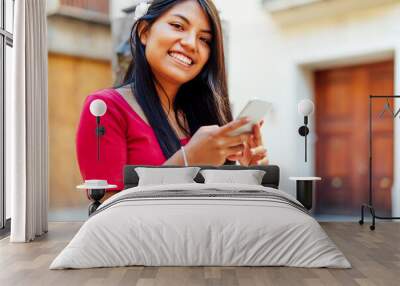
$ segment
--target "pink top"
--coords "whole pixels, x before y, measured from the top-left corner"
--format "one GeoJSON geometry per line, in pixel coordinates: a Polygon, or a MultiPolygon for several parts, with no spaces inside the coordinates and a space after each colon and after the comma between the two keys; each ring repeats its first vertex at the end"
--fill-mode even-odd
{"type": "MultiPolygon", "coordinates": [[[[78,163],[83,180],[92,179],[102,179],[107,180],[109,184],[114,184],[118,186],[117,188],[108,190],[123,190],[123,166],[128,165],[162,165],[166,159],[160,147],[152,127],[145,122],[132,108],[119,92],[113,89],[105,89],[96,92],[88,96],[84,103],[76,136],[76,147],[78,163]],[[100,159],[98,162],[97,155],[96,118],[90,112],[89,107],[91,102],[96,99],[101,99],[107,104],[107,111],[101,118],[100,124],[105,127],[105,135],[101,136],[100,145],[100,159]]],[[[189,142],[189,138],[180,139],[182,146],[189,142]]]]}

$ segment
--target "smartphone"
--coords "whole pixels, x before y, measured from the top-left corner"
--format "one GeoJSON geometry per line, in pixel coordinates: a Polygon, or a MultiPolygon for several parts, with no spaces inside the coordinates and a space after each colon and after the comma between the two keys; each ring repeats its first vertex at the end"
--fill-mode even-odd
{"type": "Polygon", "coordinates": [[[236,120],[247,116],[250,120],[250,122],[243,126],[229,133],[230,136],[236,136],[243,133],[248,133],[252,132],[252,128],[255,124],[259,123],[270,109],[272,105],[270,102],[264,100],[258,99],[249,100],[245,106],[236,118],[236,120]]]}

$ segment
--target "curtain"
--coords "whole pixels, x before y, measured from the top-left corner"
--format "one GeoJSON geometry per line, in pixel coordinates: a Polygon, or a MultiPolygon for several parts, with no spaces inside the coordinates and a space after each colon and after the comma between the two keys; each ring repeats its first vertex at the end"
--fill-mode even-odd
{"type": "Polygon", "coordinates": [[[46,11],[46,0],[19,0],[15,2],[14,33],[14,46],[13,50],[14,68],[12,76],[12,92],[10,97],[6,98],[8,109],[6,113],[6,166],[7,170],[6,185],[11,191],[11,229],[10,242],[27,242],[32,240],[46,232],[48,228],[47,216],[48,206],[48,109],[47,64],[47,34],[46,11]]]}

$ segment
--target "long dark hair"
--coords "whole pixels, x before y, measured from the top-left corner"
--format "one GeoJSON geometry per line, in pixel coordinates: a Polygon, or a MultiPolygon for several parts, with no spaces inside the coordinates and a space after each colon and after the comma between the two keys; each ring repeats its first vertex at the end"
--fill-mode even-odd
{"type": "MultiPolygon", "coordinates": [[[[232,120],[232,115],[228,95],[225,66],[222,29],[217,10],[211,0],[196,0],[208,16],[213,36],[210,45],[210,57],[200,73],[192,80],[181,86],[174,100],[173,105],[176,121],[186,134],[192,136],[202,125],[223,125],[232,120]],[[181,122],[177,111],[183,112],[188,123],[189,130],[185,129],[184,122],[181,122]]],[[[132,92],[154,131],[163,153],[168,160],[180,147],[180,141],[177,135],[170,125],[162,106],[156,90],[155,79],[145,55],[145,46],[141,43],[138,31],[140,21],[146,21],[147,25],[145,29],[149,29],[156,20],[175,5],[186,0],[154,0],[145,15],[135,22],[131,30],[130,46],[131,46],[132,59],[124,79],[122,85],[130,85],[132,92]]]]}

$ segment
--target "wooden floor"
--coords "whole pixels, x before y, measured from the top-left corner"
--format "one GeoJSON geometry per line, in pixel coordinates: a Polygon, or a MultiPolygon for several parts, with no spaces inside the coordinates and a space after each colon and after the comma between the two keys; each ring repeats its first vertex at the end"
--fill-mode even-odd
{"type": "Polygon", "coordinates": [[[331,238],[344,253],[354,267],[348,270],[336,269],[314,269],[279,267],[132,267],[77,270],[48,270],[49,264],[79,229],[82,223],[50,223],[49,233],[43,237],[31,243],[25,244],[10,244],[8,237],[0,241],[0,286],[35,285],[71,286],[80,285],[165,285],[169,286],[188,285],[254,285],[258,286],[265,285],[370,285],[400,285],[400,224],[392,222],[380,222],[375,231],[370,231],[367,225],[360,226],[356,223],[329,222],[321,224],[331,238]]]}

